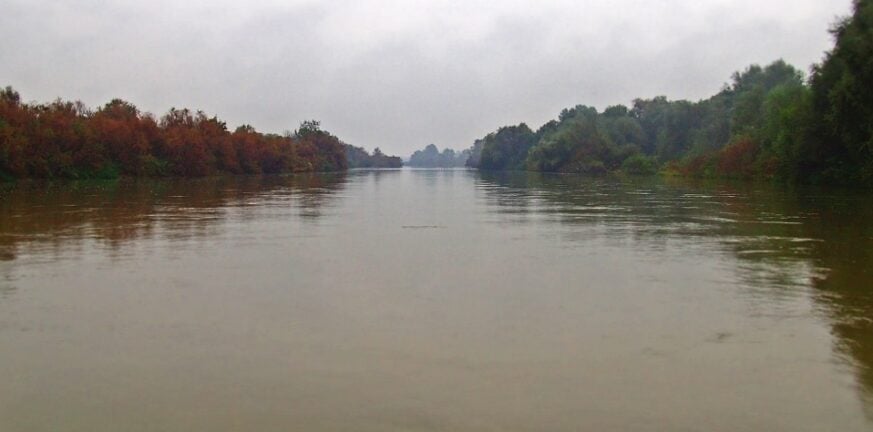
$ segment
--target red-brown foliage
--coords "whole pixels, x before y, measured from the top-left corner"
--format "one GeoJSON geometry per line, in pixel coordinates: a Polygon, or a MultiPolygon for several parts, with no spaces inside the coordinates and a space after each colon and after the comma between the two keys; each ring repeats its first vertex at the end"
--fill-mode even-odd
{"type": "Polygon", "coordinates": [[[755,162],[759,152],[759,147],[757,143],[749,138],[743,137],[730,144],[721,150],[718,156],[717,169],[717,174],[728,177],[732,176],[739,177],[752,177],[755,173],[755,162]]]}
{"type": "Polygon", "coordinates": [[[17,92],[8,87],[0,90],[0,178],[40,177],[44,178],[65,177],[71,178],[158,175],[203,176],[219,173],[248,174],[343,170],[347,168],[345,145],[333,135],[317,129],[307,129],[306,136],[298,137],[260,134],[249,126],[243,126],[230,134],[224,122],[198,111],[172,109],[157,122],[150,114],[141,113],[133,104],[116,99],[95,112],[90,111],[80,103],[58,101],[45,105],[23,105],[17,92]]]}

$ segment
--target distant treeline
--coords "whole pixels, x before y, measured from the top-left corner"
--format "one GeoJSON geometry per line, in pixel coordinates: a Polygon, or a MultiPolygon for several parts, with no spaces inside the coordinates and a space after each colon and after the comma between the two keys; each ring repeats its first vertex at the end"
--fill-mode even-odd
{"type": "Polygon", "coordinates": [[[459,152],[446,148],[441,153],[435,144],[429,144],[422,150],[415,151],[411,156],[407,165],[414,167],[437,168],[441,168],[464,167],[470,156],[470,150],[464,150],[459,152]]]}
{"type": "Polygon", "coordinates": [[[601,111],[581,105],[563,111],[557,120],[550,121],[535,131],[524,124],[504,127],[475,142],[467,165],[490,170],[524,170],[558,172],[600,173],[612,171],[645,174],[661,171],[681,175],[707,177],[774,178],[789,181],[873,186],[873,0],[855,0],[853,15],[838,22],[832,29],[836,45],[814,69],[808,81],[800,71],[780,60],[766,67],[754,66],[733,75],[732,82],[716,95],[698,102],[671,101],[664,97],[634,100],[632,107],[613,106],[601,111]]]}
{"type": "Polygon", "coordinates": [[[263,174],[344,170],[352,166],[398,166],[401,159],[388,157],[377,151],[371,156],[362,149],[347,145],[331,134],[320,129],[318,121],[304,121],[296,131],[282,135],[260,133],[250,126],[241,126],[230,132],[223,121],[199,111],[172,109],[159,119],[140,111],[130,103],[117,99],[92,112],[80,102],[57,101],[47,104],[23,104],[19,94],[9,86],[0,90],[0,180],[22,178],[114,178],[120,176],[174,176],[197,177],[219,174],[263,174]]]}
{"type": "Polygon", "coordinates": [[[346,154],[349,168],[401,168],[403,164],[401,158],[397,156],[390,156],[386,155],[378,148],[374,149],[373,154],[368,154],[364,148],[346,145],[346,154]]]}

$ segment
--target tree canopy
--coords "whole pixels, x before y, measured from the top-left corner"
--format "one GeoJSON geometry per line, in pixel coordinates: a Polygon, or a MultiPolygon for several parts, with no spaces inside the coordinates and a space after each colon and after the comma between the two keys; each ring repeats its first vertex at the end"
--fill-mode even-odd
{"type": "Polygon", "coordinates": [[[48,104],[23,104],[19,94],[9,86],[0,90],[0,179],[31,178],[113,178],[121,175],[134,176],[186,176],[195,177],[219,174],[262,174],[313,171],[336,171],[348,168],[351,155],[358,166],[400,166],[400,158],[385,156],[377,149],[371,157],[362,149],[351,147],[320,127],[316,120],[303,121],[295,132],[283,135],[259,133],[251,125],[242,125],[231,132],[224,121],[199,111],[172,108],[160,119],[142,112],[131,103],[116,98],[96,110],[87,109],[82,103],[57,100],[48,104]],[[362,152],[368,157],[358,158],[358,151],[362,152]]]}
{"type": "Polygon", "coordinates": [[[465,150],[458,152],[452,149],[446,148],[441,152],[435,144],[429,144],[424,149],[415,151],[410,157],[408,165],[413,167],[434,168],[441,168],[464,167],[470,156],[470,150],[465,150]]]}
{"type": "Polygon", "coordinates": [[[523,170],[592,173],[619,171],[634,174],[650,174],[659,170],[678,175],[779,179],[787,181],[873,186],[873,23],[873,0],[854,0],[852,16],[842,19],[832,29],[836,45],[814,69],[808,82],[800,70],[780,60],[765,66],[754,65],[734,74],[721,91],[709,98],[695,102],[682,100],[672,101],[665,96],[634,100],[631,106],[616,105],[599,112],[594,108],[582,105],[563,110],[556,120],[549,121],[534,133],[524,125],[503,127],[474,142],[468,165],[489,170],[523,170]]]}

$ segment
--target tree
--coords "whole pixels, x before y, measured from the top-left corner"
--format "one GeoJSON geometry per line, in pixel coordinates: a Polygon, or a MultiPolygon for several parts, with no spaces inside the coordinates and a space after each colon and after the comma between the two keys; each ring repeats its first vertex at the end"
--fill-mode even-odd
{"type": "Polygon", "coordinates": [[[853,15],[838,22],[831,31],[835,38],[835,48],[826,55],[823,63],[815,68],[812,78],[813,108],[814,117],[821,120],[813,132],[813,144],[806,150],[812,154],[804,165],[805,175],[815,179],[832,182],[873,185],[873,61],[873,5],[873,0],[855,0],[853,4],[853,15]]]}
{"type": "Polygon", "coordinates": [[[525,168],[525,162],[529,151],[536,143],[536,136],[526,124],[522,123],[516,126],[502,127],[496,132],[484,137],[479,166],[482,169],[495,170],[520,170],[525,168]]]}
{"type": "MultiPolygon", "coordinates": [[[[240,126],[231,135],[226,124],[216,116],[208,117],[203,112],[172,108],[157,122],[152,115],[140,112],[134,104],[116,98],[93,112],[80,102],[66,102],[59,99],[50,104],[22,105],[20,95],[10,87],[0,88],[0,178],[5,180],[26,177],[103,178],[121,175],[140,176],[176,175],[181,176],[204,176],[218,173],[251,174],[322,170],[343,170],[348,166],[343,143],[336,137],[321,129],[319,121],[311,120],[303,122],[295,133],[284,136],[259,133],[249,125],[240,126]]],[[[378,151],[374,156],[379,164],[401,165],[400,159],[387,156],[378,151]]]]}

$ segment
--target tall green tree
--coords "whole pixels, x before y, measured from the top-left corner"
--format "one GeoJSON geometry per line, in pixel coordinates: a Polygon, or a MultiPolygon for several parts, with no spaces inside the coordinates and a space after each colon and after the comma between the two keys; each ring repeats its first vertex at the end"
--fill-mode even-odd
{"type": "Polygon", "coordinates": [[[823,63],[815,69],[812,79],[813,101],[813,111],[818,123],[804,168],[809,176],[826,181],[846,183],[860,183],[868,186],[873,185],[873,0],[855,0],[853,4],[853,15],[837,23],[831,31],[835,38],[835,48],[826,55],[823,63]]]}

